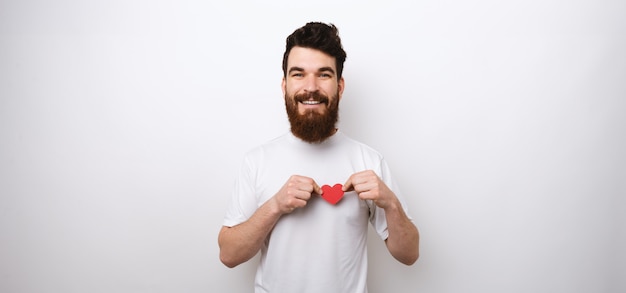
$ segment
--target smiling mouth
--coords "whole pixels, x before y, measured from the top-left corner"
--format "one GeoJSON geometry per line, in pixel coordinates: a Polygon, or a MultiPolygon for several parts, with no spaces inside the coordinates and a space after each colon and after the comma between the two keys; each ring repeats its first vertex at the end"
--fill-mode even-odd
{"type": "Polygon", "coordinates": [[[305,105],[316,105],[324,103],[322,101],[306,100],[305,101],[301,101],[299,102],[305,105]]]}
{"type": "Polygon", "coordinates": [[[298,103],[307,106],[328,105],[329,103],[329,98],[321,93],[316,91],[317,92],[308,92],[300,94],[294,95],[294,100],[298,103]]]}

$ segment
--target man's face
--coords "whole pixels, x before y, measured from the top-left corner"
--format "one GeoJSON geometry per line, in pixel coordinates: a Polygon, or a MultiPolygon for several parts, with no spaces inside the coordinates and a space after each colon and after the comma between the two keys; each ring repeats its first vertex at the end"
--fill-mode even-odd
{"type": "Polygon", "coordinates": [[[335,58],[315,49],[295,47],[290,51],[287,63],[287,76],[282,79],[282,88],[285,98],[286,107],[293,133],[298,137],[309,142],[321,142],[335,132],[335,127],[338,117],[338,104],[342,94],[344,86],[343,78],[338,80],[336,71],[335,58]]]}

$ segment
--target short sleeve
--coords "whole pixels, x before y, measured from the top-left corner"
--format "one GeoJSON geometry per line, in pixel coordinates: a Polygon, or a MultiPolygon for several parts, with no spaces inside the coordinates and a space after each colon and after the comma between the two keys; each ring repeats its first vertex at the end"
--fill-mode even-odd
{"type": "MultiPolygon", "coordinates": [[[[407,205],[399,188],[391,176],[391,172],[384,158],[381,158],[379,169],[375,171],[381,179],[394,193],[400,202],[408,218],[412,221],[412,219],[409,213],[407,205]]],[[[380,208],[370,201],[368,204],[370,204],[370,222],[381,239],[386,240],[389,236],[387,223],[384,209],[380,208]]]]}
{"type": "Polygon", "coordinates": [[[248,156],[245,156],[242,165],[235,180],[233,191],[227,208],[223,223],[224,226],[230,227],[235,226],[245,221],[250,218],[257,208],[257,202],[255,192],[254,166],[252,164],[248,156]]]}

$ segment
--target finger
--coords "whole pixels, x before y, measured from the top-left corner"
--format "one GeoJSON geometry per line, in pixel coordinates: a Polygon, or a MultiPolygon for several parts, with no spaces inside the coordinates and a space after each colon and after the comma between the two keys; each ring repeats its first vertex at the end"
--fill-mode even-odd
{"type": "Polygon", "coordinates": [[[373,193],[368,190],[366,191],[357,192],[357,195],[360,199],[365,200],[373,200],[375,199],[373,195],[373,193]]]}
{"type": "Polygon", "coordinates": [[[302,185],[309,184],[314,181],[311,178],[303,176],[297,175],[292,175],[289,180],[290,184],[298,188],[301,188],[302,185]]]}
{"type": "Polygon", "coordinates": [[[319,195],[320,195],[324,192],[323,191],[319,185],[314,181],[313,184],[314,192],[319,195]]]}
{"type": "Polygon", "coordinates": [[[348,179],[344,184],[342,187],[342,190],[345,192],[354,190],[353,181],[352,182],[354,174],[348,178],[348,179]]]}
{"type": "Polygon", "coordinates": [[[311,195],[311,191],[310,189],[306,190],[302,189],[298,189],[293,192],[293,197],[297,199],[307,201],[310,199],[311,195]]]}
{"type": "Polygon", "coordinates": [[[288,207],[290,211],[288,212],[292,212],[296,209],[306,206],[307,202],[308,201],[297,198],[295,198],[289,202],[288,207]]]}
{"type": "Polygon", "coordinates": [[[300,189],[311,193],[312,192],[316,192],[320,193],[321,189],[317,183],[313,179],[309,177],[300,176],[298,177],[299,187],[300,189]]]}

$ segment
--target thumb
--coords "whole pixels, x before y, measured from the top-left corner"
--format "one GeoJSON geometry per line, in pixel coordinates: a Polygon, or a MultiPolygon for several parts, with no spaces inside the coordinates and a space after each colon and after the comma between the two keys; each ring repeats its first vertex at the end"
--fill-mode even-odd
{"type": "Polygon", "coordinates": [[[324,192],[323,191],[319,185],[315,182],[314,181],[313,189],[314,187],[314,192],[320,195],[324,192]]]}
{"type": "Polygon", "coordinates": [[[352,176],[343,184],[342,189],[344,192],[348,191],[352,191],[354,189],[352,181],[352,176]]]}

